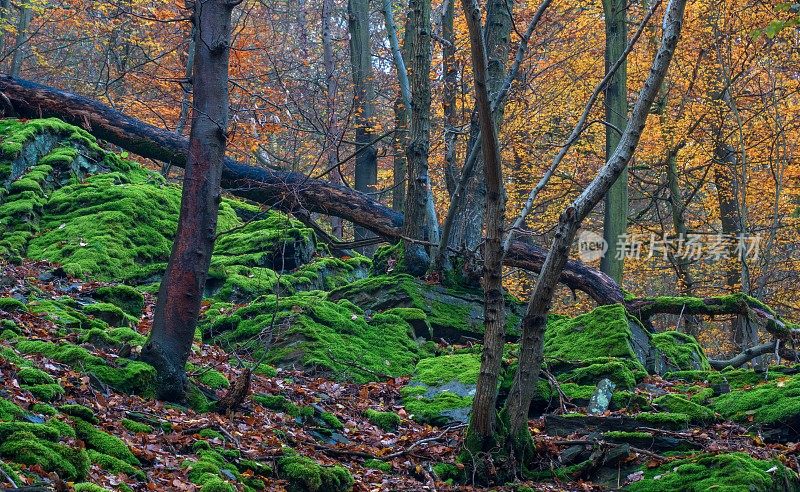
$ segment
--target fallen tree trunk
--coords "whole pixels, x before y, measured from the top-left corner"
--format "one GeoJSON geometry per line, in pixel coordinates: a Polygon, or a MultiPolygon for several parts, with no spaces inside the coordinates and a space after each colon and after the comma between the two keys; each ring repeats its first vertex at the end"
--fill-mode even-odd
{"type": "Polygon", "coordinates": [[[779,342],[775,339],[774,341],[751,347],[743,351],[730,359],[709,359],[709,363],[712,368],[716,370],[721,370],[727,367],[737,368],[747,363],[753,359],[759,356],[775,352],[779,342]]]}
{"type": "MultiPolygon", "coordinates": [[[[95,100],[32,82],[3,75],[0,78],[0,91],[7,115],[16,115],[27,118],[55,117],[84,128],[98,138],[118,146],[130,152],[181,167],[185,165],[188,148],[188,139],[173,132],[158,128],[126,115],[95,100]]],[[[288,212],[315,212],[339,217],[364,227],[389,240],[399,240],[402,236],[403,215],[359,192],[328,181],[310,178],[302,174],[243,165],[230,158],[226,158],[222,178],[222,187],[232,194],[288,212]]],[[[599,304],[622,303],[623,295],[619,286],[604,274],[577,261],[569,261],[561,277],[561,282],[571,289],[584,292],[599,304]]],[[[513,241],[505,259],[506,265],[539,273],[546,255],[546,249],[521,241],[513,241]]]]}

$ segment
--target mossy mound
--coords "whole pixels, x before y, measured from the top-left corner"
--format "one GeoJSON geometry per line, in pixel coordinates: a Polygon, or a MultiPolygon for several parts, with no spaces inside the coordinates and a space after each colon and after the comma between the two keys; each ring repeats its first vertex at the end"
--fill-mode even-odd
{"type": "Polygon", "coordinates": [[[225,347],[251,349],[256,357],[260,357],[264,348],[262,336],[273,340],[264,361],[280,367],[302,367],[308,370],[325,372],[337,379],[364,382],[379,379],[381,375],[398,376],[410,374],[423,349],[414,339],[409,323],[399,316],[385,313],[369,316],[348,301],[330,302],[322,291],[300,292],[290,297],[265,296],[242,308],[234,309],[230,304],[218,303],[210,308],[201,327],[203,337],[225,347]]]}
{"type": "Polygon", "coordinates": [[[299,455],[292,451],[287,451],[284,456],[278,459],[278,475],[288,481],[287,489],[291,492],[346,492],[352,489],[354,481],[349,472],[344,468],[338,465],[330,466],[324,466],[309,458],[299,455]]]}
{"type": "Polygon", "coordinates": [[[757,460],[743,453],[725,453],[716,455],[703,454],[667,463],[661,467],[644,470],[644,479],[629,485],[624,489],[633,492],[670,492],[675,491],[698,492],[712,490],[760,492],[772,492],[796,490],[800,485],[795,474],[778,461],[769,461],[757,460]]]}
{"type": "MultiPolygon", "coordinates": [[[[414,308],[423,312],[433,333],[417,332],[418,336],[457,340],[465,336],[473,338],[482,334],[484,329],[483,310],[483,297],[481,292],[458,289],[449,289],[439,286],[430,286],[407,274],[373,276],[331,291],[328,296],[331,301],[346,299],[363,309],[375,312],[381,312],[394,308],[414,308]]],[[[518,327],[524,307],[522,303],[509,297],[507,301],[507,332],[512,335],[518,333],[518,327]]]]}
{"type": "Polygon", "coordinates": [[[696,340],[692,336],[675,331],[667,331],[653,335],[652,340],[653,344],[663,355],[666,359],[667,367],[667,371],[694,370],[709,370],[710,366],[702,348],[696,340]]]}
{"type": "Polygon", "coordinates": [[[795,430],[795,435],[800,427],[800,375],[789,378],[783,378],[748,388],[738,390],[719,396],[714,403],[714,409],[725,417],[742,422],[749,422],[769,426],[779,426],[795,430]]]}
{"type": "Polygon", "coordinates": [[[439,425],[451,422],[466,422],[470,412],[480,368],[480,353],[472,352],[431,357],[420,360],[408,385],[401,389],[404,406],[414,420],[439,425]]]}

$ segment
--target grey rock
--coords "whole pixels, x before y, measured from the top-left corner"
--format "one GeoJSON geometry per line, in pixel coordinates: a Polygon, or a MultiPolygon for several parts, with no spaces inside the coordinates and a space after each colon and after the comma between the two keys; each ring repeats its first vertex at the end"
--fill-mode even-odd
{"type": "Polygon", "coordinates": [[[611,380],[604,378],[597,385],[588,405],[588,413],[592,415],[602,415],[609,407],[614,390],[616,386],[611,380]]]}

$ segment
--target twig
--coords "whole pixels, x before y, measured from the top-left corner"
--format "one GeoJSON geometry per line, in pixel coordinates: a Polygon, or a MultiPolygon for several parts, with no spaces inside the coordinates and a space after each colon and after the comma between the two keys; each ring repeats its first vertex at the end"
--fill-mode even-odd
{"type": "Polygon", "coordinates": [[[340,448],[334,448],[315,443],[311,444],[314,448],[330,454],[355,456],[370,459],[377,459],[386,460],[391,459],[411,453],[415,448],[423,444],[436,441],[442,438],[450,431],[464,428],[468,424],[457,424],[447,428],[437,435],[430,437],[421,439],[413,443],[408,447],[399,451],[385,455],[380,456],[360,451],[351,450],[340,448]]]}
{"type": "Polygon", "coordinates": [[[15,482],[6,472],[3,468],[4,467],[0,467],[0,471],[9,483],[11,484],[14,489],[18,488],[17,484],[15,482]]]}

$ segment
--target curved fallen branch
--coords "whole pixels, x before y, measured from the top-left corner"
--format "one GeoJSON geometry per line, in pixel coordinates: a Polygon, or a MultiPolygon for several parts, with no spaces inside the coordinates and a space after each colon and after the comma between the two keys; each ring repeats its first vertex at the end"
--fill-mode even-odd
{"type": "Polygon", "coordinates": [[[727,367],[737,368],[745,364],[755,358],[763,355],[775,352],[779,342],[776,340],[749,348],[729,359],[709,359],[709,363],[712,368],[716,370],[721,370],[727,367]]]}

